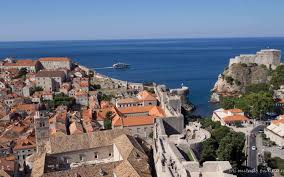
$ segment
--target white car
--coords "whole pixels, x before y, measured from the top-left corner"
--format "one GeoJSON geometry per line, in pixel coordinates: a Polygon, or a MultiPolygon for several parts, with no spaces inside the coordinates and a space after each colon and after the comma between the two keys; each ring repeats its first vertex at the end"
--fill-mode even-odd
{"type": "Polygon", "coordinates": [[[256,150],[256,147],[254,146],[251,147],[252,150],[256,150]]]}

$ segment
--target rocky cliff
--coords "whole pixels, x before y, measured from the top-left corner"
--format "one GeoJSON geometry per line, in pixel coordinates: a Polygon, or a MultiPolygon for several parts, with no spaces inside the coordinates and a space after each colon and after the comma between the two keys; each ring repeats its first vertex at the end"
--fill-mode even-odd
{"type": "Polygon", "coordinates": [[[220,96],[220,95],[235,96],[239,95],[245,91],[246,86],[252,84],[267,83],[269,80],[269,70],[266,66],[262,65],[252,64],[246,64],[237,63],[233,64],[228,68],[221,74],[220,74],[216,83],[215,84],[213,89],[211,90],[212,92],[211,100],[209,101],[215,102],[219,102],[220,96]]]}

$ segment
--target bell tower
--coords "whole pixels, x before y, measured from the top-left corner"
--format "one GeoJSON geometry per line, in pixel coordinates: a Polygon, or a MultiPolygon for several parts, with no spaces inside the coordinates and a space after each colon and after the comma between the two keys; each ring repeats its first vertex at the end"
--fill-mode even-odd
{"type": "Polygon", "coordinates": [[[41,152],[43,151],[45,146],[48,141],[49,143],[49,123],[47,113],[45,110],[40,110],[39,108],[39,110],[35,112],[34,120],[35,132],[36,144],[37,148],[37,152],[41,152]]]}

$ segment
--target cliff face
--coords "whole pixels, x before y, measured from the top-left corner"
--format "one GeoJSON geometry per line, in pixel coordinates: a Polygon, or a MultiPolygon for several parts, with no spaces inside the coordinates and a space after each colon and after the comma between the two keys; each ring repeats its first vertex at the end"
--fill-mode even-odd
{"type": "Polygon", "coordinates": [[[236,63],[234,64],[233,64],[221,74],[219,76],[217,81],[214,86],[212,90],[211,89],[212,93],[211,100],[209,101],[215,102],[219,102],[219,99],[220,95],[230,95],[235,96],[240,94],[244,92],[245,91],[245,87],[251,84],[266,83],[268,82],[269,78],[269,70],[264,65],[248,64],[244,64],[236,63]]]}

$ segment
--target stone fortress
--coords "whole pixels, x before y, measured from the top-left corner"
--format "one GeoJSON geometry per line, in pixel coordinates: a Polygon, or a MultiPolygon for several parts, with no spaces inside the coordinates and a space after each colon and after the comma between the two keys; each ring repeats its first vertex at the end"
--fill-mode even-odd
{"type": "Polygon", "coordinates": [[[269,68],[274,69],[279,65],[280,65],[281,57],[281,51],[276,49],[263,49],[254,54],[243,54],[230,59],[229,66],[230,66],[235,63],[243,63],[247,64],[254,63],[261,65],[263,64],[269,68]]]}

